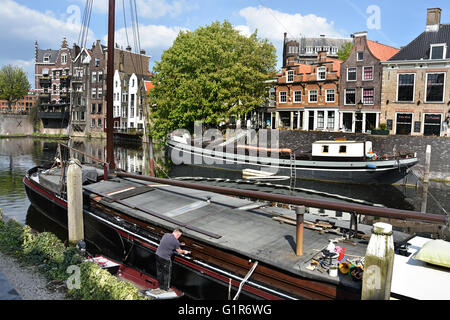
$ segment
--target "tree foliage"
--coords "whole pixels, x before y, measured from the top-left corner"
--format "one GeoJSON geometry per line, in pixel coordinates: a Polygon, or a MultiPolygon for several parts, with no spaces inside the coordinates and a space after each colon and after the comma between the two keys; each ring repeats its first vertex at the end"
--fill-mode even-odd
{"type": "Polygon", "coordinates": [[[0,69],[0,99],[8,101],[8,106],[10,110],[11,104],[16,103],[20,99],[27,95],[29,90],[30,90],[31,86],[27,78],[27,74],[19,67],[10,65],[6,65],[0,69]]]}
{"type": "Polygon", "coordinates": [[[339,60],[346,61],[350,55],[353,49],[354,45],[353,43],[349,42],[347,44],[346,42],[338,52],[337,54],[339,60]]]}
{"type": "Polygon", "coordinates": [[[192,131],[195,121],[202,121],[205,127],[214,126],[224,118],[234,115],[238,116],[249,112],[262,104],[267,93],[265,82],[275,74],[276,56],[276,51],[273,45],[266,39],[259,39],[256,32],[249,37],[241,35],[228,21],[222,23],[217,22],[205,27],[201,27],[192,32],[180,32],[170,49],[166,50],[153,69],[155,86],[150,92],[152,133],[156,139],[160,139],[173,130],[183,128],[192,131]]]}

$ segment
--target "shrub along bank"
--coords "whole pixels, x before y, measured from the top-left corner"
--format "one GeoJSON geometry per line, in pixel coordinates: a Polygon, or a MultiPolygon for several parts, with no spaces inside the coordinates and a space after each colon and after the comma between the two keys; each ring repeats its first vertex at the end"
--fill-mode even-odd
{"type": "Polygon", "coordinates": [[[31,266],[36,266],[41,273],[45,276],[48,281],[60,281],[65,283],[69,280],[72,284],[67,292],[68,296],[73,299],[86,300],[139,300],[143,299],[136,287],[129,283],[119,280],[108,272],[96,264],[91,262],[84,262],[80,251],[76,248],[70,247],[66,247],[63,242],[53,234],[48,232],[38,233],[33,232],[29,226],[24,226],[15,220],[11,219],[6,222],[0,221],[0,252],[13,257],[20,263],[31,266]],[[79,279],[74,279],[74,275],[77,276],[72,270],[71,274],[67,272],[70,266],[76,266],[70,270],[79,269],[79,279]]]}

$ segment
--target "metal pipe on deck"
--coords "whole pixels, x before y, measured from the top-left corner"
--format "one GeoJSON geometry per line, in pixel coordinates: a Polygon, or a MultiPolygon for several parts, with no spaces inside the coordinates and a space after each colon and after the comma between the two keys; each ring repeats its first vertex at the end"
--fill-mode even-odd
{"type": "Polygon", "coordinates": [[[231,188],[197,184],[169,179],[164,179],[160,178],[136,175],[117,171],[116,176],[124,178],[129,178],[163,184],[200,190],[226,195],[237,196],[283,203],[293,205],[327,209],[336,211],[353,212],[370,216],[404,220],[411,220],[424,222],[443,225],[447,225],[448,221],[446,216],[441,215],[389,208],[383,208],[357,204],[336,202],[327,200],[309,199],[296,196],[273,194],[263,192],[235,189],[231,188]]]}

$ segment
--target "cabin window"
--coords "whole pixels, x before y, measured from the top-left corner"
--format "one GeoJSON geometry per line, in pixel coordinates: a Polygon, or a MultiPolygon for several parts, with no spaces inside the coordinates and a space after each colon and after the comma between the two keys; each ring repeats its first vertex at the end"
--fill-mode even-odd
{"type": "Polygon", "coordinates": [[[329,146],[327,145],[323,145],[322,148],[322,153],[329,153],[329,146]]]}
{"type": "Polygon", "coordinates": [[[339,153],[347,153],[347,146],[340,146],[339,149],[339,153]]]}

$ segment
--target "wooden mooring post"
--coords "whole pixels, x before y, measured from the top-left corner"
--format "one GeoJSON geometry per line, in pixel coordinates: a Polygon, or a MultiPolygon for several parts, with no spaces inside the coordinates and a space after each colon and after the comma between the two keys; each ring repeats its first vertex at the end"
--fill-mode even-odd
{"type": "Polygon", "coordinates": [[[372,234],[368,245],[365,258],[361,300],[389,300],[390,298],[392,278],[394,258],[394,245],[392,233],[392,225],[385,223],[374,223],[372,234]]]}
{"type": "Polygon", "coordinates": [[[82,172],[80,160],[74,159],[70,160],[67,172],[67,190],[68,212],[68,238],[70,244],[75,245],[79,241],[84,239],[83,212],[82,182],[82,172]]]}
{"type": "Polygon", "coordinates": [[[427,145],[426,152],[425,165],[424,182],[425,183],[429,183],[429,177],[431,162],[431,145],[427,145]]]}
{"type": "Polygon", "coordinates": [[[303,240],[304,222],[304,218],[305,210],[306,210],[305,206],[297,206],[299,207],[295,207],[296,217],[296,223],[297,221],[296,228],[296,255],[299,256],[303,256],[303,240]]]}

